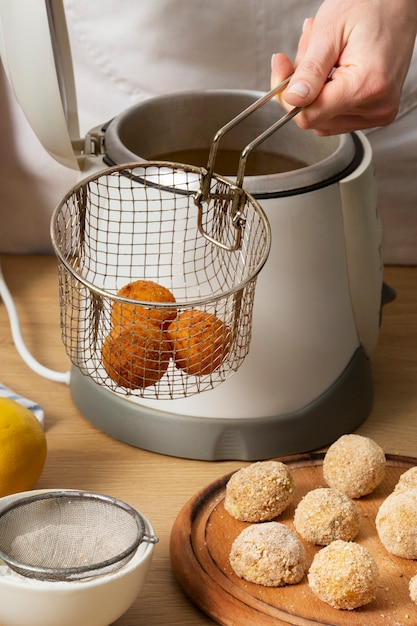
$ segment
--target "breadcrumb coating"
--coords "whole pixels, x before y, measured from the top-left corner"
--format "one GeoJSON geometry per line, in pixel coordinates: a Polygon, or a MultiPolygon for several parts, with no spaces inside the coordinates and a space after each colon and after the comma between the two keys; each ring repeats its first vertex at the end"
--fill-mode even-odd
{"type": "Polygon", "coordinates": [[[276,587],[297,583],[304,577],[307,567],[307,559],[304,547],[296,533],[283,524],[276,522],[264,522],[266,523],[252,525],[244,529],[233,542],[229,558],[231,566],[238,576],[250,582],[270,587],[276,587]]]}
{"type": "Polygon", "coordinates": [[[294,514],[294,525],[297,532],[307,541],[316,545],[327,545],[337,539],[352,541],[358,533],[360,522],[360,513],[356,504],[345,494],[331,488],[317,488],[307,493],[298,504],[294,514]]]}
{"type": "Polygon", "coordinates": [[[380,540],[388,552],[400,557],[407,559],[417,559],[417,488],[391,493],[382,503],[378,511],[375,522],[378,535],[380,540]]]}
{"type": "Polygon", "coordinates": [[[411,578],[409,582],[409,594],[412,601],[417,604],[417,574],[411,578]]]}
{"type": "Polygon", "coordinates": [[[201,376],[210,374],[220,367],[230,349],[231,333],[229,328],[222,320],[212,313],[195,309],[190,309],[178,314],[177,318],[168,326],[167,333],[173,347],[176,367],[183,370],[190,375],[201,376]]]}
{"type": "MultiPolygon", "coordinates": [[[[173,307],[158,307],[154,306],[144,307],[138,304],[131,304],[124,302],[115,301],[112,307],[111,318],[112,323],[115,328],[126,327],[130,325],[147,323],[151,322],[161,327],[165,327],[177,316],[177,310],[173,307]]],[[[136,280],[125,285],[118,291],[117,295],[121,297],[144,302],[175,304],[175,297],[169,289],[153,281],[147,280],[136,280]]]]}
{"type": "Polygon", "coordinates": [[[394,489],[395,492],[400,492],[409,489],[413,488],[417,488],[417,466],[410,468],[401,475],[394,489]]]}
{"type": "Polygon", "coordinates": [[[329,486],[342,492],[351,498],[359,498],[372,492],[382,481],[385,475],[386,459],[383,449],[375,442],[369,438],[354,434],[342,436],[330,446],[324,457],[323,466],[323,474],[326,481],[329,486]]]}
{"type": "Polygon", "coordinates": [[[147,325],[137,325],[119,330],[113,328],[104,341],[101,356],[102,364],[109,377],[113,379],[117,385],[130,389],[136,389],[145,388],[154,384],[160,380],[167,370],[172,353],[170,342],[164,336],[162,331],[151,323],[147,325]]]}
{"type": "Polygon", "coordinates": [[[288,506],[292,500],[294,492],[294,482],[291,472],[285,464],[278,461],[259,461],[240,469],[232,475],[227,484],[224,505],[227,512],[238,520],[249,522],[261,522],[270,520],[281,514],[288,506]]]}
{"type": "Polygon", "coordinates": [[[351,610],[370,603],[375,597],[379,579],[379,573],[377,564],[371,553],[364,547],[357,543],[336,540],[319,551],[315,556],[308,573],[308,581],[311,588],[318,598],[337,609],[351,610]]]}

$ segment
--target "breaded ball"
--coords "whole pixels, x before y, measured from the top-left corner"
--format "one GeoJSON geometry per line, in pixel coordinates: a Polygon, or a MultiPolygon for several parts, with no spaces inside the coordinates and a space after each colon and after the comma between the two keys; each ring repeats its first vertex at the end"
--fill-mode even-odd
{"type": "Polygon", "coordinates": [[[319,599],[337,609],[351,610],[365,605],[371,602],[375,597],[379,580],[379,573],[377,564],[371,553],[364,547],[357,543],[336,540],[319,551],[315,556],[308,573],[308,580],[310,587],[319,599]]]}
{"type": "Polygon", "coordinates": [[[412,601],[417,604],[417,574],[410,579],[409,584],[409,594],[412,601]]]}
{"type": "Polygon", "coordinates": [[[386,460],[384,452],[376,442],[366,437],[354,434],[342,435],[338,440],[331,445],[325,455],[323,463],[323,475],[329,486],[342,492],[352,498],[359,498],[372,492],[382,481],[385,475],[386,460]]]}
{"type": "Polygon", "coordinates": [[[380,540],[388,552],[400,557],[407,559],[417,559],[417,488],[391,493],[382,503],[379,509],[375,520],[377,532],[380,540]]]}
{"type": "Polygon", "coordinates": [[[110,378],[120,386],[130,389],[136,389],[145,388],[158,382],[166,372],[172,353],[171,345],[159,328],[150,323],[149,325],[137,325],[119,330],[114,328],[106,338],[102,347],[102,364],[110,378]]]}
{"type": "MultiPolygon", "coordinates": [[[[177,311],[174,307],[143,307],[138,305],[115,301],[112,307],[111,320],[114,327],[125,327],[132,324],[142,324],[152,322],[159,326],[165,327],[176,317],[177,311]]],[[[169,289],[155,282],[148,280],[137,280],[124,285],[117,293],[118,296],[134,300],[153,303],[170,303],[175,304],[175,297],[169,289]]]]}
{"type": "Polygon", "coordinates": [[[394,492],[399,492],[411,489],[417,488],[417,466],[410,468],[401,475],[396,485],[395,484],[394,492]]]}
{"type": "Polygon", "coordinates": [[[259,461],[243,468],[234,473],[227,483],[224,504],[226,511],[235,518],[247,522],[261,522],[273,519],[285,510],[291,502],[294,492],[294,481],[289,469],[285,464],[277,461],[259,461]]]}
{"type": "Polygon", "coordinates": [[[307,559],[304,547],[296,533],[283,524],[276,522],[266,522],[261,524],[252,525],[244,529],[233,542],[229,558],[231,566],[236,574],[241,578],[254,583],[270,587],[277,587],[299,583],[304,576],[307,568],[307,559]]]}
{"type": "Polygon", "coordinates": [[[329,544],[333,541],[339,539],[346,541],[352,541],[358,533],[360,524],[360,513],[356,504],[345,494],[331,488],[317,488],[307,493],[298,504],[294,514],[294,525],[297,532],[307,541],[313,544],[324,546],[329,544]]]}
{"type": "Polygon", "coordinates": [[[201,376],[210,374],[220,366],[229,352],[231,336],[230,330],[226,324],[215,315],[206,311],[202,311],[195,309],[190,309],[179,313],[177,317],[168,327],[167,334],[172,343],[176,367],[183,370],[190,375],[201,376]]]}

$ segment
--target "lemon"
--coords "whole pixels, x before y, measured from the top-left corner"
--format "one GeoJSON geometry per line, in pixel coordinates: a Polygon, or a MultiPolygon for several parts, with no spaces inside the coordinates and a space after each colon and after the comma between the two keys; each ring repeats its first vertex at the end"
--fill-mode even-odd
{"type": "Polygon", "coordinates": [[[41,425],[33,413],[15,401],[5,398],[0,398],[0,497],[31,489],[36,483],[42,472],[46,460],[47,448],[46,436],[41,425]]]}

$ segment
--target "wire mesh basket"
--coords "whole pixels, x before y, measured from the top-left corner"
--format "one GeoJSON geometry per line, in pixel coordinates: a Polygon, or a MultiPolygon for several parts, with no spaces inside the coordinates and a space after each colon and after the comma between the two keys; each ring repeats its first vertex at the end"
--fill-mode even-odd
{"type": "Polygon", "coordinates": [[[268,256],[270,245],[270,227],[263,210],[252,197],[230,181],[210,173],[208,194],[202,195],[202,181],[207,171],[191,166],[162,162],[146,162],[113,167],[83,181],[69,192],[54,212],[51,225],[52,241],[58,258],[61,326],[62,338],[72,363],[97,383],[124,394],[154,399],[175,399],[212,389],[238,370],[249,350],[256,279],[268,256]]]}

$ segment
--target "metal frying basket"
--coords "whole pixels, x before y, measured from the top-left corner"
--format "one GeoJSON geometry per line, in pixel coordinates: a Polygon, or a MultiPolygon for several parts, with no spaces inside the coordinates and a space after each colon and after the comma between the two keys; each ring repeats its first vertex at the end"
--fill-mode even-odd
{"type": "Polygon", "coordinates": [[[270,226],[265,214],[255,199],[242,189],[246,162],[251,151],[295,116],[301,110],[298,106],[285,114],[244,148],[240,159],[235,183],[213,172],[219,143],[224,135],[281,91],[288,82],[287,78],[217,131],[212,143],[207,168],[167,162],[145,162],[116,166],[83,181],[69,192],[54,212],[51,227],[52,240],[59,262],[62,337],[72,363],[94,381],[115,391],[150,399],[177,399],[212,389],[238,370],[249,351],[256,279],[268,257],[271,241],[270,226]],[[146,287],[168,290],[168,300],[135,291],[138,281],[146,281],[146,287]]]}
{"type": "Polygon", "coordinates": [[[218,175],[210,175],[210,189],[206,198],[202,198],[201,183],[205,170],[180,164],[150,162],[117,166],[84,180],[69,192],[54,212],[52,220],[52,239],[59,262],[60,303],[62,338],[72,363],[94,381],[115,391],[151,398],[180,398],[212,388],[238,370],[249,350],[256,277],[266,261],[270,246],[270,229],[266,216],[256,201],[239,187],[218,175]],[[138,280],[149,281],[170,290],[176,302],[163,302],[120,295],[120,288],[138,280]],[[154,323],[157,316],[163,316],[163,323],[154,323]]]}

